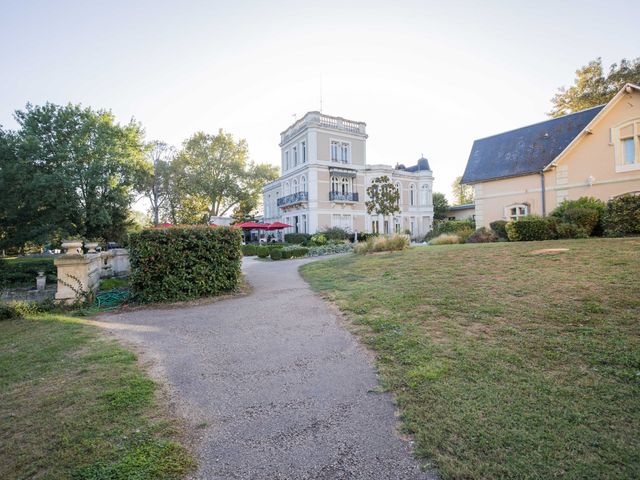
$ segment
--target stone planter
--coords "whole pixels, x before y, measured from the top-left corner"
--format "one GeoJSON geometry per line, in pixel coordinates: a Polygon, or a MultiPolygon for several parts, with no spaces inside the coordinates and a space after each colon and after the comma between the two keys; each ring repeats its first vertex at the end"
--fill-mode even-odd
{"type": "Polygon", "coordinates": [[[96,250],[99,245],[99,243],[97,242],[87,242],[89,243],[85,243],[85,247],[86,247],[88,251],[87,253],[97,253],[96,250]]]}
{"type": "Polygon", "coordinates": [[[62,248],[66,255],[83,255],[83,248],[82,250],[83,242],[80,240],[63,240],[62,244],[62,248]]]}
{"type": "Polygon", "coordinates": [[[45,290],[46,286],[46,277],[43,271],[39,271],[37,276],[36,279],[36,288],[39,292],[45,290]]]}

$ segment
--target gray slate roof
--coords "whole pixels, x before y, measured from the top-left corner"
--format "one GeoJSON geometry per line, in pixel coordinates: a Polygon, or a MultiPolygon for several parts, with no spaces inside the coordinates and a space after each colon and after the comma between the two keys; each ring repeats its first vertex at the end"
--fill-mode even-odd
{"type": "Polygon", "coordinates": [[[416,165],[411,166],[407,167],[401,166],[403,167],[402,169],[409,172],[413,172],[427,170],[431,170],[427,159],[423,157],[421,157],[418,161],[416,165]]]}
{"type": "Polygon", "coordinates": [[[605,106],[603,105],[585,110],[482,139],[475,140],[462,179],[462,183],[470,183],[529,174],[539,172],[553,161],[605,106]]]}

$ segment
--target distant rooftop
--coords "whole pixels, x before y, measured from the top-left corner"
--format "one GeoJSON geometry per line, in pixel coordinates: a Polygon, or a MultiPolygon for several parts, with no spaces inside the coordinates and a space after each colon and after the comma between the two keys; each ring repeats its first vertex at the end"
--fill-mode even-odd
{"type": "Polygon", "coordinates": [[[402,170],[410,172],[427,171],[431,171],[428,160],[422,156],[417,162],[417,164],[412,166],[407,167],[403,164],[397,164],[395,168],[397,170],[402,170]]]}
{"type": "Polygon", "coordinates": [[[304,129],[313,126],[330,129],[342,132],[364,136],[367,139],[366,128],[366,123],[345,119],[341,117],[330,116],[317,111],[312,111],[305,114],[302,118],[298,120],[281,133],[281,145],[285,143],[291,138],[304,129]]]}
{"type": "Polygon", "coordinates": [[[471,209],[475,209],[475,205],[474,203],[470,203],[468,204],[464,204],[451,206],[447,209],[450,211],[455,211],[471,209]]]}
{"type": "Polygon", "coordinates": [[[552,162],[580,133],[589,123],[605,106],[602,105],[506,132],[485,138],[476,140],[473,145],[461,183],[470,183],[515,176],[526,175],[539,172],[552,162]]]}

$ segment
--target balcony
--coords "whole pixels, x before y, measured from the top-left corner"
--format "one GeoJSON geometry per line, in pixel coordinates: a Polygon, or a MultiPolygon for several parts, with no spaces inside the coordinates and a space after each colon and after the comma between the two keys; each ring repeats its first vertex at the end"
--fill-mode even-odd
{"type": "Polygon", "coordinates": [[[333,192],[329,192],[329,200],[336,202],[359,202],[359,197],[357,192],[347,193],[335,192],[331,191],[333,192]]]}
{"type": "Polygon", "coordinates": [[[292,194],[281,197],[277,199],[277,206],[281,208],[291,206],[308,201],[308,192],[297,192],[292,194]]]}

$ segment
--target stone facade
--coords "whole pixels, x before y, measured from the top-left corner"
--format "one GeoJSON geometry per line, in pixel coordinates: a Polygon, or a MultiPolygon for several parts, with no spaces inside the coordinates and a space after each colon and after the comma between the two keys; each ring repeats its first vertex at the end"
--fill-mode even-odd
{"type": "Polygon", "coordinates": [[[374,232],[385,233],[411,231],[414,237],[422,236],[432,228],[433,210],[432,196],[433,174],[426,159],[420,159],[417,165],[411,167],[382,165],[366,165],[366,123],[310,112],[281,133],[281,177],[263,188],[264,222],[278,221],[293,225],[284,232],[314,233],[330,227],[340,227],[352,232],[374,232]],[[387,175],[400,191],[400,212],[388,218],[367,213],[365,205],[366,189],[374,178],[387,175]]]}

